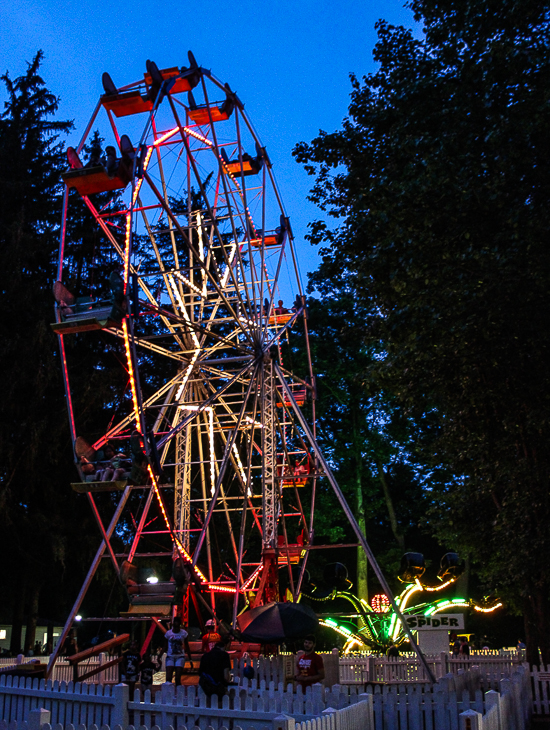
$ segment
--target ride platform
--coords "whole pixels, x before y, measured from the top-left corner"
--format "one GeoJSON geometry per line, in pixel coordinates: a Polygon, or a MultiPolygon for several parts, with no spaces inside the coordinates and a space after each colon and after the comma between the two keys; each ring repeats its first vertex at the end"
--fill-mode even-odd
{"type": "Polygon", "coordinates": [[[263,241],[265,247],[273,247],[278,246],[282,244],[282,239],[276,232],[270,233],[266,233],[265,237],[261,238],[262,237],[251,239],[250,243],[254,247],[261,247],[263,241]]]}
{"type": "MultiPolygon", "coordinates": [[[[169,91],[170,94],[174,94],[191,91],[197,84],[196,83],[192,83],[194,79],[190,76],[182,76],[184,77],[177,78],[169,91]]],[[[169,79],[180,76],[180,69],[176,67],[172,67],[170,68],[159,70],[163,80],[169,79]]],[[[152,78],[149,73],[145,73],[144,76],[145,82],[148,88],[152,85],[152,78]]]]}
{"type": "MultiPolygon", "coordinates": [[[[110,304],[107,306],[91,307],[85,311],[74,311],[71,313],[62,315],[62,321],[54,323],[50,327],[58,334],[67,334],[111,328],[115,328],[120,329],[121,324],[121,320],[113,316],[114,305],[110,304]]],[[[77,306],[74,310],[78,310],[77,306]]]]}
{"type": "Polygon", "coordinates": [[[261,162],[253,158],[246,159],[243,155],[242,166],[242,173],[241,170],[241,163],[239,159],[226,162],[224,163],[228,173],[234,176],[239,176],[244,175],[244,177],[258,174],[262,168],[261,162]]]}
{"type": "Polygon", "coordinates": [[[175,599],[176,587],[175,582],[160,582],[156,584],[144,584],[128,585],[127,590],[130,601],[129,610],[119,614],[124,617],[149,616],[153,617],[170,616],[173,603],[175,599]]]}
{"type": "Polygon", "coordinates": [[[190,109],[188,113],[191,120],[197,124],[200,125],[210,124],[210,120],[215,123],[221,121],[225,121],[229,119],[229,114],[217,106],[210,106],[210,115],[206,106],[203,106],[192,109],[190,109]]]}
{"type": "Polygon", "coordinates": [[[117,118],[151,111],[153,107],[152,101],[147,98],[142,96],[138,90],[117,94],[106,94],[101,97],[101,103],[105,109],[114,113],[117,118]]]}
{"type": "Polygon", "coordinates": [[[87,196],[99,193],[125,189],[128,184],[129,180],[116,175],[110,178],[105,169],[101,164],[96,166],[79,168],[70,170],[62,174],[62,179],[69,188],[75,188],[81,196],[87,196]]]}
{"type": "MultiPolygon", "coordinates": [[[[299,407],[302,407],[305,403],[307,395],[306,387],[294,390],[293,389],[292,393],[296,402],[299,407]]],[[[278,408],[283,408],[283,400],[282,395],[279,391],[280,400],[278,399],[276,404],[278,408]]],[[[285,392],[284,399],[284,406],[291,407],[291,402],[285,392]]]]}
{"type": "Polygon", "coordinates": [[[278,545],[279,549],[278,551],[277,562],[279,566],[291,564],[292,565],[299,564],[300,560],[305,556],[306,552],[303,542],[303,538],[299,535],[297,543],[288,545],[286,549],[284,545],[284,538],[281,534],[278,538],[278,545]]]}
{"type": "Polygon", "coordinates": [[[282,325],[287,323],[291,320],[294,315],[293,311],[286,313],[276,314],[269,317],[269,325],[282,325]]]}
{"type": "Polygon", "coordinates": [[[80,493],[93,493],[104,492],[123,491],[127,485],[128,481],[126,480],[119,481],[100,481],[71,483],[71,486],[74,491],[80,493]]]}

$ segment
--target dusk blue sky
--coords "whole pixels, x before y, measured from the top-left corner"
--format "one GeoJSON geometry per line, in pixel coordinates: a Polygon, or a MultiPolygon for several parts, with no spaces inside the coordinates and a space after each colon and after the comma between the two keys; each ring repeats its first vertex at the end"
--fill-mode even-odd
{"type": "Polygon", "coordinates": [[[350,91],[349,72],[362,76],[376,69],[371,55],[376,41],[375,22],[382,17],[391,23],[413,27],[412,13],[403,7],[403,0],[339,3],[308,0],[269,2],[265,0],[203,0],[197,3],[104,1],[92,3],[87,0],[10,0],[0,5],[0,70],[14,77],[21,75],[39,47],[46,53],[42,73],[48,87],[61,98],[59,118],[75,120],[75,132],[68,140],[73,143],[79,139],[101,92],[101,72],[108,70],[118,86],[137,80],[143,75],[147,58],[154,60],[160,68],[187,65],[187,51],[191,48],[198,62],[236,90],[273,162],[276,178],[293,225],[303,275],[317,267],[317,253],[304,239],[308,223],[322,214],[306,199],[312,180],[290,155],[297,141],[310,140],[322,129],[329,132],[339,128],[347,112],[350,91]]]}

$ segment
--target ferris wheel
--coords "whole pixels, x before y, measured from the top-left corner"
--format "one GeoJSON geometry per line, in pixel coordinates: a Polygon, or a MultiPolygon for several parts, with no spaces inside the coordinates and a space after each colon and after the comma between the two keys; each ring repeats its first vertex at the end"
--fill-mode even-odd
{"type": "Polygon", "coordinates": [[[291,594],[298,595],[313,527],[316,460],[294,415],[302,407],[314,433],[315,389],[307,336],[307,315],[290,222],[278,191],[268,153],[232,88],[198,65],[190,52],[188,67],[161,70],[148,60],[143,79],[120,88],[104,73],[103,92],[77,149],[69,148],[63,220],[53,330],[59,335],[72,437],[79,476],[72,488],[87,495],[104,539],[72,613],[76,614],[103,554],[109,556],[129,595],[128,617],[168,616],[200,597],[214,612],[222,594],[230,594],[232,623],[242,608],[280,599],[279,572],[291,594]],[[65,338],[99,336],[112,338],[124,355],[116,415],[84,432],[76,410],[71,361],[65,338]],[[109,250],[109,270],[96,272],[96,289],[75,292],[74,244],[67,233],[67,202],[71,193],[90,212],[109,250]],[[134,493],[141,494],[141,510],[125,556],[116,555],[110,541],[134,493]],[[167,559],[168,569],[155,585],[140,576],[140,559],[152,556],[167,559]],[[119,493],[110,525],[104,525],[99,516],[97,492],[119,493]],[[292,368],[296,341],[301,344],[300,368],[292,368]]]}
{"type": "Polygon", "coordinates": [[[200,623],[203,609],[235,627],[239,612],[281,599],[298,601],[310,549],[329,546],[312,545],[317,481],[326,478],[413,646],[415,642],[386,581],[315,439],[315,382],[310,359],[306,302],[301,285],[291,225],[279,193],[268,154],[234,90],[196,62],[189,52],[189,66],[161,69],[148,60],[143,79],[118,87],[108,73],[103,74],[103,91],[77,148],[68,147],[57,281],[54,330],[58,335],[77,475],[72,489],[86,495],[103,537],[47,668],[49,674],[103,558],[109,559],[128,596],[127,619],[152,619],[148,642],[160,618],[181,614],[186,621],[192,604],[200,623]],[[76,407],[82,403],[82,361],[73,359],[74,338],[95,338],[95,353],[103,346],[114,352],[119,375],[111,375],[105,407],[93,421],[76,407]],[[76,236],[67,213],[70,202],[92,217],[94,232],[76,236]],[[86,250],[91,238],[102,252],[96,257],[86,250]],[[124,550],[115,553],[114,540],[126,542],[124,550]],[[152,559],[160,575],[151,575],[152,559]],[[107,524],[102,512],[111,507],[107,524]]]}

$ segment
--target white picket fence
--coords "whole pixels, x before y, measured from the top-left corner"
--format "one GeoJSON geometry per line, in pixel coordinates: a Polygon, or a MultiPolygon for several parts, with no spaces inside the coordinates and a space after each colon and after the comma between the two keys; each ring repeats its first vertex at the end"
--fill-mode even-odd
{"type": "Polygon", "coordinates": [[[223,698],[221,707],[211,706],[211,702],[196,685],[176,687],[166,682],[153,696],[149,689],[142,695],[137,689],[133,701],[129,700],[129,688],[124,683],[115,686],[40,680],[22,677],[0,676],[0,720],[23,722],[32,710],[42,708],[49,711],[52,724],[61,724],[109,726],[134,724],[150,727],[157,725],[162,728],[184,726],[217,727],[226,721],[229,712],[233,722],[245,730],[271,724],[277,715],[286,714],[301,722],[320,716],[328,708],[341,709],[366,697],[355,693],[350,693],[337,686],[331,691],[319,685],[307,688],[305,695],[300,691],[294,694],[290,685],[286,690],[282,684],[267,687],[264,679],[258,688],[255,680],[248,685],[246,679],[243,686],[232,687],[228,696],[223,698]]]}
{"type": "MultiPolygon", "coordinates": [[[[58,658],[55,663],[52,674],[51,679],[61,682],[69,682],[73,680],[73,666],[66,658],[58,658]]],[[[33,658],[20,655],[18,657],[12,658],[0,657],[0,669],[11,667],[17,668],[23,664],[31,664],[36,663],[45,664],[49,664],[49,657],[45,656],[33,658]]],[[[87,683],[111,684],[115,684],[119,682],[119,667],[116,665],[107,668],[86,680],[87,683]]],[[[99,668],[113,658],[107,654],[103,653],[95,657],[92,657],[84,661],[79,664],[79,673],[83,674],[88,671],[99,668]]]]}
{"type": "Polygon", "coordinates": [[[545,669],[544,665],[537,667],[533,666],[531,672],[533,700],[533,710],[534,714],[539,715],[543,714],[546,715],[550,714],[550,664],[545,669]]]}
{"type": "Polygon", "coordinates": [[[219,704],[217,698],[208,699],[197,686],[175,686],[166,683],[153,695],[148,689],[143,695],[137,690],[133,700],[129,701],[129,688],[122,684],[114,686],[31,680],[30,678],[0,677],[0,719],[10,725],[0,730],[18,730],[15,725],[37,716],[37,711],[43,709],[47,714],[40,715],[42,725],[47,722],[57,730],[92,730],[131,726],[143,728],[178,728],[219,729],[225,725],[243,730],[296,730],[336,730],[457,730],[468,721],[474,730],[524,730],[531,711],[531,674],[526,666],[514,671],[510,678],[497,680],[493,675],[474,670],[444,677],[434,687],[421,683],[368,687],[367,693],[359,693],[356,686],[335,686],[330,689],[317,685],[294,694],[292,688],[254,680],[232,688],[219,704]],[[485,690],[496,683],[500,692],[485,690]]]}
{"type": "Polygon", "coordinates": [[[485,714],[470,709],[460,714],[460,730],[525,730],[531,726],[532,705],[531,686],[530,687],[531,675],[528,666],[523,666],[515,671],[509,679],[502,680],[500,684],[501,692],[490,691],[485,694],[485,714]]]}
{"type": "MultiPolygon", "coordinates": [[[[351,655],[340,657],[339,664],[339,683],[363,685],[367,682],[401,683],[412,683],[425,682],[429,680],[424,668],[414,653],[397,657],[380,657],[373,655],[351,655]]],[[[512,655],[508,653],[504,655],[477,653],[467,658],[463,657],[454,658],[445,652],[435,655],[425,655],[427,663],[437,680],[449,673],[457,673],[461,670],[466,670],[478,665],[484,672],[500,675],[511,672],[514,667],[521,664],[519,654],[512,655]]]]}
{"type": "MultiPolygon", "coordinates": [[[[326,678],[325,685],[335,684],[364,686],[368,682],[376,681],[389,684],[393,683],[428,682],[423,666],[419,662],[415,654],[402,655],[395,658],[381,657],[373,655],[348,655],[339,657],[334,652],[323,654],[326,678]]],[[[500,679],[503,673],[512,671],[513,667],[521,665],[521,656],[517,653],[474,652],[469,658],[454,658],[446,653],[425,656],[435,677],[439,679],[450,672],[456,673],[460,670],[467,670],[474,666],[478,666],[487,673],[492,672],[500,679]]],[[[241,677],[245,663],[252,664],[258,681],[265,680],[268,684],[273,681],[277,685],[295,673],[295,656],[289,653],[277,656],[235,660],[233,670],[236,677],[241,677]]],[[[67,659],[61,658],[56,660],[51,679],[68,682],[73,681],[73,668],[67,659]]],[[[85,680],[86,683],[115,684],[119,682],[119,666],[113,666],[85,680]]],[[[106,654],[102,654],[84,661],[78,666],[80,674],[100,667],[112,658],[106,654]]],[[[33,658],[20,657],[14,658],[0,658],[0,669],[25,663],[34,662],[33,658]]],[[[39,657],[40,663],[48,663],[49,657],[39,657]]]]}

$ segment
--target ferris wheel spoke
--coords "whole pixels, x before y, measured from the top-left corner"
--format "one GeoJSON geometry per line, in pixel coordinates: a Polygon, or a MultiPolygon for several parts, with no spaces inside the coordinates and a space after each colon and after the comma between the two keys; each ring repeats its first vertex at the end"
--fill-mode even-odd
{"type": "MultiPolygon", "coordinates": [[[[180,129],[181,138],[186,149],[189,161],[194,172],[196,181],[199,186],[202,198],[207,207],[211,222],[219,242],[222,254],[236,290],[238,290],[238,284],[229,261],[222,237],[217,227],[216,218],[208,200],[207,194],[198,171],[196,163],[190,149],[189,144],[185,130],[180,121],[172,99],[169,96],[169,102],[177,124],[180,129]]],[[[242,328],[244,336],[248,337],[248,334],[244,327],[242,328]]],[[[190,249],[196,254],[191,244],[189,240],[190,249]]],[[[233,316],[236,315],[231,309],[233,316]]]]}
{"type": "MultiPolygon", "coordinates": [[[[225,198],[229,213],[232,225],[232,232],[237,250],[237,254],[239,262],[242,280],[245,284],[246,297],[248,304],[248,311],[257,311],[257,302],[255,294],[255,286],[252,290],[253,299],[251,301],[246,282],[246,278],[243,264],[238,244],[238,236],[236,227],[231,212],[230,199],[226,176],[222,172],[223,164],[221,160],[215,125],[211,123],[212,136],[220,168],[220,176],[224,191],[225,198]]],[[[208,109],[210,109],[207,87],[203,76],[201,80],[203,91],[208,109]]],[[[247,231],[248,227],[246,224],[246,205],[244,211],[245,223],[242,230],[247,231]]],[[[234,207],[238,210],[237,206],[234,207]]]]}
{"type": "MultiPolygon", "coordinates": [[[[159,192],[147,172],[144,174],[152,190],[167,214],[171,218],[190,250],[198,260],[201,267],[205,270],[211,284],[214,288],[237,323],[239,322],[237,316],[215,278],[209,270],[202,263],[198,254],[187,235],[180,225],[170,209],[164,202],[159,192]]],[[[252,345],[252,342],[246,329],[241,326],[241,331],[252,345]]]]}
{"type": "Polygon", "coordinates": [[[231,433],[225,444],[223,457],[215,487],[209,506],[207,515],[205,517],[204,524],[200,534],[194,551],[192,563],[194,567],[197,563],[204,539],[205,533],[209,525],[220,491],[231,451],[243,419],[247,401],[252,389],[255,379],[251,377],[246,396],[240,411],[237,424],[231,433]]]}

